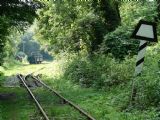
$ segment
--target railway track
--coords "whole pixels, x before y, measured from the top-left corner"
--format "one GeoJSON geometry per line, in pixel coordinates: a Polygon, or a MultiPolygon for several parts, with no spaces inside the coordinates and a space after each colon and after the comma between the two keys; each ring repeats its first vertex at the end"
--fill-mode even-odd
{"type": "MultiPolygon", "coordinates": [[[[63,104],[67,105],[73,108],[73,110],[77,111],[82,117],[81,119],[81,117],[73,119],[72,117],[72,119],[70,118],[67,119],[66,117],[57,118],[56,116],[52,116],[52,118],[48,116],[45,110],[47,110],[43,108],[39,101],[36,97],[36,96],[28,86],[26,82],[27,77],[20,74],[17,75],[17,76],[20,80],[23,85],[27,90],[30,95],[34,101],[38,109],[45,120],[95,120],[95,118],[94,118],[78,106],[64,97],[55,90],[53,89],[42,81],[42,80],[39,79],[39,77],[32,76],[30,73],[29,76],[30,76],[37,82],[43,86],[44,90],[46,90],[46,91],[51,93],[52,96],[55,96],[59,98],[59,100],[63,101],[63,104]]],[[[52,106],[53,108],[56,106],[52,106]]]]}
{"type": "Polygon", "coordinates": [[[32,98],[37,106],[39,110],[43,116],[45,120],[49,120],[48,116],[47,115],[38,101],[34,95],[31,90],[26,83],[25,80],[24,76],[23,76],[19,74],[17,76],[20,80],[24,86],[25,87],[32,98]]]}

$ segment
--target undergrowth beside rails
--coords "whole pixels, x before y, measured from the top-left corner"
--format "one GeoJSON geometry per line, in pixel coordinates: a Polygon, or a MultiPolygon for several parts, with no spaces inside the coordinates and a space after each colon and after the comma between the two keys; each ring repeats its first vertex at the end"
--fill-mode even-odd
{"type": "MultiPolygon", "coordinates": [[[[135,78],[133,76],[135,64],[135,57],[127,59],[123,61],[115,61],[112,57],[101,55],[96,54],[91,58],[83,56],[76,54],[67,54],[57,57],[57,59],[50,63],[46,63],[37,65],[20,65],[20,64],[12,66],[7,69],[3,70],[4,76],[9,76],[14,75],[18,73],[27,74],[32,72],[36,75],[38,74],[42,74],[42,80],[52,87],[58,91],[67,98],[77,104],[86,111],[90,113],[94,117],[98,120],[159,120],[159,111],[160,89],[159,91],[160,85],[159,78],[160,76],[158,62],[160,58],[159,51],[158,47],[149,47],[146,55],[144,67],[141,76],[135,78]],[[137,92],[135,97],[134,106],[129,106],[131,90],[131,82],[134,78],[137,92]]],[[[50,114],[60,114],[59,108],[57,108],[52,111],[49,111],[50,114]]],[[[6,109],[10,109],[10,103],[1,102],[1,106],[6,106],[6,109]]],[[[41,90],[37,90],[40,96],[45,96],[41,90]]],[[[44,101],[47,103],[42,103],[47,105],[50,101],[44,101]]],[[[6,114],[2,111],[1,109],[1,114],[6,114]]],[[[4,91],[2,87],[0,92],[4,91]]],[[[22,103],[17,106],[21,107],[22,103]]],[[[22,99],[24,99],[23,93],[22,95],[22,99]]],[[[10,89],[6,90],[9,92],[10,89]]],[[[14,92],[17,93],[16,89],[14,92]]]]}
{"type": "MultiPolygon", "coordinates": [[[[85,57],[82,55],[78,54],[74,54],[70,55],[66,54],[66,58],[65,59],[63,54],[63,60],[67,62],[62,67],[63,73],[64,73],[62,77],[64,79],[69,80],[73,83],[79,85],[83,88],[92,88],[98,90],[106,91],[107,92],[116,88],[118,88],[120,92],[121,91],[124,96],[122,96],[118,97],[119,101],[122,100],[126,101],[125,102],[118,105],[117,107],[120,105],[122,109],[120,110],[125,111],[132,111],[131,114],[135,109],[138,111],[147,111],[151,108],[155,109],[154,110],[153,114],[155,115],[154,117],[149,119],[159,119],[159,111],[158,107],[160,106],[160,84],[159,80],[160,76],[160,70],[159,66],[160,55],[158,45],[153,47],[148,47],[148,48],[143,69],[141,76],[135,77],[133,76],[134,72],[135,63],[136,59],[135,58],[136,56],[132,58],[127,58],[123,61],[119,61],[115,60],[111,57],[99,54],[95,54],[94,56],[90,57],[85,57]],[[132,80],[134,80],[136,88],[136,92],[134,104],[133,107],[129,106],[131,93],[131,88],[132,80]],[[126,90],[125,92],[122,90],[126,90]]],[[[120,93],[117,95],[116,93],[115,98],[120,94],[120,93]]]]}

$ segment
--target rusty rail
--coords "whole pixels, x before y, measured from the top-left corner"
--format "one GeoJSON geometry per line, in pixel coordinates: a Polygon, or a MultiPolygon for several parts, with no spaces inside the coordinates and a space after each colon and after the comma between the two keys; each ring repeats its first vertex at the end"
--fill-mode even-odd
{"type": "Polygon", "coordinates": [[[60,98],[66,103],[67,103],[72,107],[78,111],[85,117],[89,120],[97,120],[94,118],[83,110],[78,106],[76,105],[72,102],[65,98],[61,95],[55,90],[54,90],[43,82],[38,78],[31,75],[31,77],[37,81],[50,91],[60,98]]]}
{"type": "MultiPolygon", "coordinates": [[[[30,95],[33,99],[37,106],[43,116],[45,120],[49,120],[48,116],[47,115],[38,101],[35,97],[31,90],[30,89],[27,85],[25,81],[25,77],[24,79],[23,76],[19,74],[17,76],[21,81],[27,90],[30,95]]],[[[53,120],[54,120],[54,119],[53,118],[53,120]]]]}

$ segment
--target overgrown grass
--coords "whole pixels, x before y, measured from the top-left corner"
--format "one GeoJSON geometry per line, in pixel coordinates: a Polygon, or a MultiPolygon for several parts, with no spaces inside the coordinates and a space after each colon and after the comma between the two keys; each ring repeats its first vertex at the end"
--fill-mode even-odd
{"type": "Polygon", "coordinates": [[[29,120],[34,117],[35,119],[36,120],[40,120],[34,116],[37,116],[38,114],[38,112],[36,112],[36,108],[30,97],[24,89],[20,88],[7,88],[1,87],[0,89],[0,93],[4,93],[2,94],[9,93],[13,93],[14,95],[14,97],[12,97],[9,99],[0,100],[0,120],[29,120]]]}
{"type": "MultiPolygon", "coordinates": [[[[122,62],[118,62],[113,59],[109,57],[103,56],[98,56],[98,55],[91,59],[75,55],[71,56],[63,56],[63,59],[57,60],[51,63],[36,65],[21,65],[17,67],[13,67],[5,71],[5,75],[8,76],[18,73],[27,74],[36,71],[35,74],[43,74],[43,79],[48,85],[52,87],[58,91],[67,98],[71,100],[82,108],[89,113],[98,120],[159,120],[158,114],[159,98],[160,93],[159,90],[160,86],[159,81],[159,73],[158,60],[160,59],[158,49],[153,47],[148,50],[145,60],[144,69],[141,76],[135,78],[135,83],[137,90],[135,105],[129,108],[130,93],[131,89],[131,81],[133,78],[134,68],[135,62],[135,58],[126,58],[126,60],[122,62]]],[[[42,100],[43,105],[47,109],[47,113],[51,116],[61,116],[68,111],[72,111],[68,107],[64,108],[61,108],[61,104],[57,104],[51,102],[58,99],[52,98],[49,93],[46,95],[42,89],[34,90],[42,100]]],[[[4,105],[10,108],[9,102],[4,105]]],[[[2,110],[1,114],[5,114],[2,110]]],[[[20,104],[17,106],[21,106],[20,104]]]]}
{"type": "Polygon", "coordinates": [[[89,59],[90,58],[83,58],[82,56],[78,56],[74,58],[73,57],[71,62],[69,62],[64,75],[67,79],[71,80],[74,82],[78,83],[82,86],[89,87],[94,87],[99,89],[103,89],[111,87],[117,85],[126,83],[132,79],[134,68],[134,59],[127,59],[124,61],[120,63],[113,59],[113,58],[105,56],[106,55],[95,55],[95,56],[89,59]]]}
{"type": "Polygon", "coordinates": [[[81,88],[80,86],[76,85],[69,81],[64,79],[56,79],[44,77],[43,80],[49,85],[55,87],[53,88],[59,91],[59,92],[67,98],[71,100],[75,103],[77,104],[86,111],[88,112],[98,120],[147,120],[145,119],[150,120],[156,119],[158,120],[155,108],[150,107],[146,110],[141,110],[143,111],[134,108],[130,112],[130,110],[128,107],[127,108],[130,91],[130,87],[128,83],[126,86],[120,85],[112,88],[105,91],[103,90],[99,90],[91,88],[81,88]]]}
{"type": "Polygon", "coordinates": [[[80,119],[85,120],[86,120],[86,118],[82,116],[81,116],[79,112],[75,110],[67,104],[66,104],[60,99],[55,95],[52,95],[54,94],[42,88],[37,88],[39,89],[35,89],[34,92],[39,101],[51,120],[54,118],[57,120],[64,120],[62,119],[71,120],[79,120],[77,119],[82,120],[80,119]]]}

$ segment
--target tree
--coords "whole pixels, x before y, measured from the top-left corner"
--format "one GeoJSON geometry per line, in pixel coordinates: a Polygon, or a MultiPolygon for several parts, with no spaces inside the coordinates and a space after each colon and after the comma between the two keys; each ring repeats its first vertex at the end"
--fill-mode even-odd
{"type": "Polygon", "coordinates": [[[157,9],[153,2],[145,1],[130,1],[128,2],[121,2],[120,9],[121,21],[121,25],[113,31],[105,35],[103,43],[101,45],[101,52],[104,54],[110,54],[110,53],[116,58],[121,60],[125,58],[127,56],[133,56],[133,55],[137,54],[138,41],[133,40],[132,41],[130,37],[132,33],[135,26],[139,20],[143,19],[149,21],[154,21],[154,19],[157,15],[157,9]]]}
{"type": "Polygon", "coordinates": [[[6,17],[2,16],[1,18],[0,16],[0,67],[2,64],[4,56],[5,57],[4,52],[5,42],[6,44],[5,39],[5,35],[6,37],[9,33],[8,28],[9,27],[8,24],[8,19],[6,17]]]}
{"type": "Polygon", "coordinates": [[[15,56],[18,50],[18,45],[20,42],[20,38],[21,34],[17,29],[12,27],[12,28],[9,29],[10,31],[9,35],[7,37],[5,47],[4,49],[5,51],[6,58],[11,58],[15,56]]]}
{"type": "Polygon", "coordinates": [[[160,20],[160,0],[156,0],[157,2],[157,8],[158,16],[158,20],[160,20]]]}
{"type": "Polygon", "coordinates": [[[39,43],[36,42],[33,38],[33,36],[34,34],[30,32],[25,33],[21,38],[21,41],[19,45],[18,46],[19,51],[25,52],[24,53],[28,56],[30,56],[32,52],[35,52],[40,51],[40,47],[39,43]]]}
{"type": "Polygon", "coordinates": [[[118,2],[114,0],[94,0],[92,4],[94,9],[95,13],[100,14],[100,15],[105,21],[105,25],[106,23],[107,28],[110,32],[116,29],[118,25],[119,26],[121,22],[121,20],[119,8],[119,2],[118,2]]]}
{"type": "Polygon", "coordinates": [[[37,16],[35,11],[40,7],[40,3],[38,2],[27,0],[1,0],[0,3],[0,16],[5,16],[10,20],[10,24],[16,26],[14,25],[18,26],[16,25],[23,25],[21,24],[25,25],[29,23],[31,24],[33,21],[35,16],[37,16]]]}
{"type": "Polygon", "coordinates": [[[117,26],[120,25],[120,20],[121,22],[119,11],[119,7],[117,2],[108,1],[108,0],[103,1],[105,0],[83,1],[69,1],[65,0],[67,1],[52,1],[46,2],[46,7],[40,10],[39,11],[38,27],[37,34],[38,38],[47,43],[53,44],[52,45],[52,47],[55,53],[58,53],[62,51],[75,52],[84,50],[91,54],[99,49],[99,45],[103,42],[103,37],[104,37],[106,33],[110,32],[116,29],[117,26]],[[109,14],[112,13],[114,14],[109,14]]]}
{"type": "Polygon", "coordinates": [[[9,28],[14,27],[18,27],[16,28],[21,29],[27,26],[32,23],[34,19],[37,15],[36,14],[36,9],[40,7],[40,6],[39,2],[24,0],[1,0],[0,3],[0,36],[0,65],[2,65],[4,56],[4,49],[6,42],[6,36],[9,35],[9,28]]]}
{"type": "Polygon", "coordinates": [[[32,53],[39,52],[43,55],[43,59],[46,60],[51,60],[54,58],[50,55],[49,55],[48,51],[43,48],[42,47],[39,42],[38,42],[33,38],[34,34],[33,32],[27,32],[22,36],[21,37],[21,42],[19,42],[18,46],[17,44],[18,51],[17,49],[18,53],[24,53],[22,54],[26,53],[24,54],[28,56],[27,57],[31,56],[32,53]]]}

